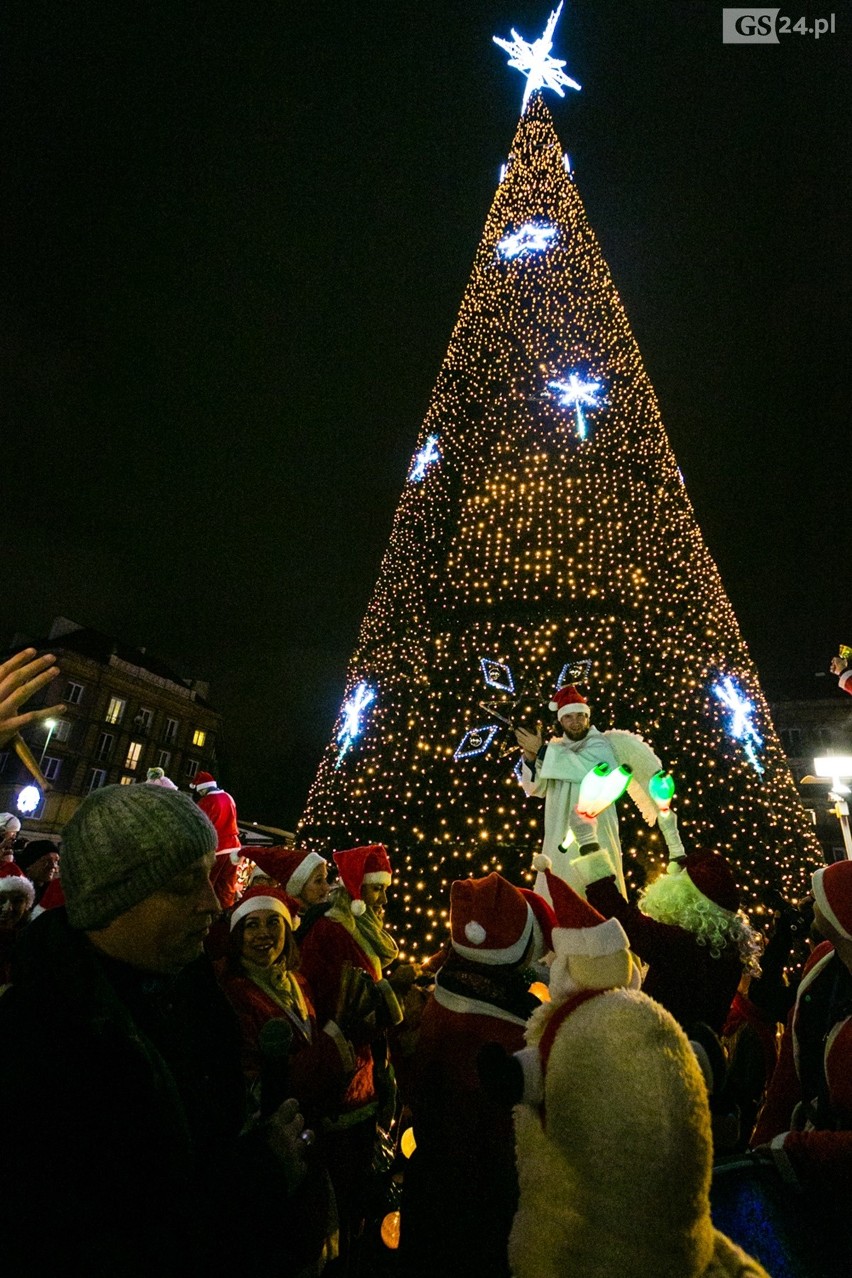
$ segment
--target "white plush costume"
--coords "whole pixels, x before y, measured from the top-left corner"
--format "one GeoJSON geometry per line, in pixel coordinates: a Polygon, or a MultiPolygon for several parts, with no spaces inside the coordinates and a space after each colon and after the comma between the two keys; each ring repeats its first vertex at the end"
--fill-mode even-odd
{"type": "Polygon", "coordinates": [[[766,1278],[766,1271],[712,1226],[709,1203],[712,1151],[709,1106],[703,1076],[687,1038],[668,1012],[630,985],[634,978],[625,934],[616,920],[606,920],[547,872],[560,926],[553,931],[552,1002],[535,1012],[527,1026],[527,1047],[519,1055],[526,1081],[525,1100],[514,1111],[520,1199],[509,1242],[509,1258],[514,1278],[766,1278]]]}

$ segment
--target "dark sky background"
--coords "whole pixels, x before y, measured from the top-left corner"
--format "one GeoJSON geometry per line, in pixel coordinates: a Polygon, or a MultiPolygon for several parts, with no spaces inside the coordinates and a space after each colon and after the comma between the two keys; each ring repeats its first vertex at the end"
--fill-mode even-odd
{"type": "MultiPolygon", "coordinates": [[[[524,82],[490,38],[515,26],[530,40],[543,30],[549,0],[372,0],[368,3],[149,0],[140,5],[9,0],[0,19],[3,569],[0,635],[43,634],[59,613],[157,653],[185,676],[206,677],[226,722],[219,774],[247,818],[293,826],[340,704],[346,668],[499,174],[516,127],[524,82]]],[[[789,17],[837,15],[837,34],[819,40],[790,33],[776,47],[723,46],[720,2],[577,0],[564,9],[554,48],[584,92],[548,102],[645,359],[697,515],[765,684],[792,669],[811,679],[852,632],[848,568],[850,172],[850,0],[784,8],[789,17]]]]}

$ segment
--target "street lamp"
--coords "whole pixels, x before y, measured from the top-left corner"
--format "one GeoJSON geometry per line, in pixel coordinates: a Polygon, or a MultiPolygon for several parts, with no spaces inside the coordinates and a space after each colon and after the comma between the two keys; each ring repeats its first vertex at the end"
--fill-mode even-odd
{"type": "Polygon", "coordinates": [[[47,726],[48,731],[39,761],[39,769],[41,770],[47,749],[54,731],[57,726],[57,720],[49,718],[44,721],[45,726],[47,726]]]}
{"type": "Polygon", "coordinates": [[[849,823],[849,806],[846,798],[852,791],[845,781],[852,778],[852,755],[830,755],[814,758],[814,776],[809,775],[802,778],[802,784],[814,784],[827,781],[830,783],[829,798],[835,805],[831,810],[839,821],[847,860],[852,860],[852,836],[849,823]]]}

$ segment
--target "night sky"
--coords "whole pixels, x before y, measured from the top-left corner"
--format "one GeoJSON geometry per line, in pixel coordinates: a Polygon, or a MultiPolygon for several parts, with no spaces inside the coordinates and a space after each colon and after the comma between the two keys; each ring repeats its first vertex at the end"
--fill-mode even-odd
{"type": "MultiPolygon", "coordinates": [[[[219,778],[235,795],[243,817],[293,827],[338,710],[347,665],[499,174],[515,130],[524,83],[490,39],[514,26],[529,40],[542,32],[550,0],[371,0],[371,4],[151,0],[138,6],[10,0],[0,26],[3,488],[5,585],[0,606],[0,637],[44,634],[56,614],[99,628],[211,682],[211,702],[226,715],[219,778]]],[[[837,15],[837,34],[820,39],[791,34],[769,48],[721,44],[721,3],[581,0],[565,5],[554,48],[584,92],[547,100],[637,338],[696,513],[765,684],[792,670],[810,679],[852,635],[848,558],[850,422],[848,410],[852,9],[847,0],[784,8],[791,17],[837,15]]]]}

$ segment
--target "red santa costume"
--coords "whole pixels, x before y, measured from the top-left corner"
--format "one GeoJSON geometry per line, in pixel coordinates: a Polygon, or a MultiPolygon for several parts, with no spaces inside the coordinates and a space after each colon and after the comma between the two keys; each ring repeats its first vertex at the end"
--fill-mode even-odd
{"type": "Polygon", "coordinates": [[[21,821],[13,814],[8,812],[0,813],[0,878],[8,876],[23,876],[24,872],[14,861],[13,843],[21,828],[21,821]]]}
{"type": "Polygon", "coordinates": [[[393,1077],[387,1066],[387,1040],[384,1027],[400,1023],[403,1013],[383,970],[398,957],[397,945],[384,927],[381,914],[367,908],[361,894],[364,885],[389,886],[392,877],[389,858],[383,845],[368,845],[333,853],[342,881],[333,891],[331,908],[315,922],[301,946],[301,971],[309,983],[319,1021],[338,1018],[344,1013],[358,973],[366,974],[373,1003],[370,1026],[350,1031],[355,1050],[355,1070],[335,1116],[327,1116],[323,1125],[330,1173],[340,1213],[341,1257],[349,1255],[365,1212],[365,1195],[381,1101],[393,1104],[393,1077]]]}
{"type": "Polygon", "coordinates": [[[591,1278],[768,1278],[767,1272],[712,1226],[709,1202],[712,1155],[711,1122],[704,1079],[690,1044],[670,1013],[638,990],[626,934],[616,919],[606,920],[559,878],[547,872],[558,922],[552,934],[551,1001],[532,1016],[527,1029],[527,1046],[517,1055],[526,1089],[514,1115],[520,1196],[508,1248],[514,1278],[561,1278],[568,1274],[591,1278]]]}
{"type": "MultiPolygon", "coordinates": [[[[852,1182],[852,976],[847,965],[850,955],[842,957],[827,940],[814,951],[807,963],[785,1031],[779,1061],[772,1078],[765,1103],[752,1137],[752,1147],[767,1146],[784,1180],[798,1187],[828,1192],[836,1201],[846,1201],[852,1182]]],[[[817,870],[811,877],[817,915],[828,921],[838,938],[852,945],[852,862],[842,861],[817,870]]]]}
{"type": "MultiPolygon", "coordinates": [[[[237,952],[216,964],[221,986],[238,1015],[243,1045],[243,1067],[249,1081],[254,1084],[260,1079],[263,1063],[261,1032],[270,1020],[285,1020],[291,1034],[287,1073],[290,1093],[298,1100],[308,1126],[314,1125],[325,1111],[339,1103],[354,1067],[353,1050],[334,1021],[327,1021],[320,1031],[307,980],[298,972],[287,969],[286,947],[281,957],[270,969],[256,967],[237,952]]],[[[254,912],[269,910],[279,913],[292,933],[293,920],[286,896],[274,889],[258,887],[249,889],[230,914],[230,931],[240,949],[241,931],[237,926],[254,912]]]]}
{"type": "Polygon", "coordinates": [[[210,877],[211,883],[223,909],[229,909],[236,903],[238,867],[242,854],[241,842],[238,829],[236,805],[231,795],[219,788],[216,781],[210,773],[201,771],[196,773],[189,787],[196,794],[198,805],[214,825],[217,835],[216,862],[210,877]]]}
{"type": "Polygon", "coordinates": [[[508,1273],[507,1238],[518,1199],[510,1112],[481,1087],[476,1061],[483,1046],[498,1043],[511,1053],[522,1047],[525,1022],[538,1001],[528,992],[529,980],[520,969],[550,948],[549,933],[553,917],[546,902],[515,887],[494,872],[484,879],[455,881],[451,889],[451,953],[437,975],[434,992],[424,1010],[413,1060],[411,1105],[416,1148],[405,1171],[401,1217],[401,1256],[412,1278],[439,1274],[444,1278],[497,1278],[508,1273]],[[541,940],[536,953],[536,914],[541,940]]]}

